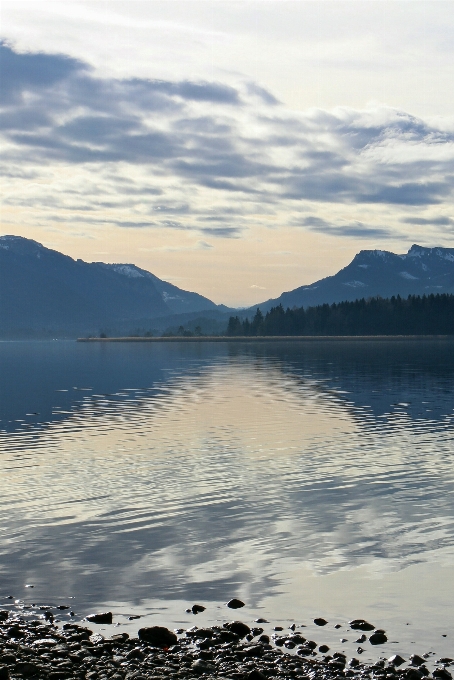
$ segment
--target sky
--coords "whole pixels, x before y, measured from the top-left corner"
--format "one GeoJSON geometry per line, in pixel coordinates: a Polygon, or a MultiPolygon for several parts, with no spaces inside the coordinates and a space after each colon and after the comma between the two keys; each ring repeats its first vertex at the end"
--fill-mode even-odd
{"type": "Polygon", "coordinates": [[[0,112],[1,234],[18,234],[85,261],[133,263],[178,286],[230,306],[252,305],[334,273],[348,264],[359,250],[376,248],[404,253],[413,245],[454,247],[454,1],[319,0],[164,0],[52,0],[0,0],[0,112]]]}

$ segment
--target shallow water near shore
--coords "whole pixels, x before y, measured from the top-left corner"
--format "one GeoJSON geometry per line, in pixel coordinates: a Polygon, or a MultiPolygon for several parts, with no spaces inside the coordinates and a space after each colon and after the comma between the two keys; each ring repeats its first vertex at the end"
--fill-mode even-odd
{"type": "MultiPolygon", "coordinates": [[[[72,342],[0,342],[0,607],[8,606],[7,594],[29,605],[70,605],[77,621],[95,610],[112,609],[117,627],[109,627],[103,635],[154,623],[169,626],[210,625],[236,617],[249,622],[264,616],[273,625],[305,624],[312,639],[356,655],[358,633],[348,630],[348,619],[364,617],[388,632],[389,643],[375,649],[365,642],[363,658],[434,651],[438,656],[454,656],[454,435],[454,342],[387,342],[344,343],[194,344],[79,344],[72,342]],[[223,604],[232,597],[240,597],[247,605],[233,614],[223,604]],[[184,611],[197,601],[207,609],[197,617],[184,611]],[[326,617],[329,625],[318,629],[311,621],[318,616],[326,617]]],[[[58,617],[69,621],[66,609],[58,617]]]]}

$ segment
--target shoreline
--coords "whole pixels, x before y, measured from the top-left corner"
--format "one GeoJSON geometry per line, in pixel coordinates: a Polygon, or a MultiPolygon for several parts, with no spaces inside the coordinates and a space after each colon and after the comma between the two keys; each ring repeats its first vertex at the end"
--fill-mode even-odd
{"type": "Polygon", "coordinates": [[[216,343],[244,343],[289,342],[351,342],[378,341],[382,342],[391,341],[446,341],[454,341],[454,336],[448,335],[378,335],[370,336],[367,335],[363,336],[230,336],[204,336],[182,337],[177,336],[155,337],[144,337],[140,336],[124,337],[111,337],[103,338],[93,337],[85,338],[81,337],[76,339],[76,342],[82,342],[89,343],[93,342],[100,343],[118,342],[131,343],[143,342],[156,343],[164,342],[201,343],[207,342],[216,343]]]}
{"type": "MultiPolygon", "coordinates": [[[[119,631],[111,611],[88,615],[83,619],[59,618],[70,606],[19,605],[17,600],[6,609],[0,609],[0,680],[167,680],[171,678],[213,680],[339,680],[346,678],[361,680],[452,680],[451,668],[454,660],[447,657],[438,658],[431,652],[419,655],[415,649],[411,655],[400,656],[398,650],[389,652],[387,633],[361,618],[345,624],[345,633],[357,637],[355,655],[349,659],[344,652],[337,651],[323,642],[323,629],[329,622],[322,618],[314,618],[312,633],[305,624],[273,626],[272,622],[262,618],[246,623],[240,620],[242,601],[235,599],[226,604],[231,610],[231,620],[217,625],[192,625],[171,630],[161,624],[140,627],[135,635],[119,631]],[[375,661],[369,660],[372,649],[376,654],[375,661]],[[370,656],[367,661],[361,661],[363,652],[370,656]]],[[[187,612],[195,615],[206,610],[204,606],[195,604],[187,612]]]]}

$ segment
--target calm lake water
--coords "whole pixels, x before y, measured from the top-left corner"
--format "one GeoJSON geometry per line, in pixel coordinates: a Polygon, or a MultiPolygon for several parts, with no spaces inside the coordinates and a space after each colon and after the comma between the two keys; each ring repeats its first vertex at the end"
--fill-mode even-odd
{"type": "MultiPolygon", "coordinates": [[[[365,642],[363,658],[434,651],[438,655],[454,655],[454,343],[441,341],[415,342],[357,342],[238,344],[78,344],[74,342],[0,342],[0,608],[11,604],[7,594],[27,605],[71,605],[77,621],[93,611],[112,609],[118,629],[106,626],[105,635],[124,630],[134,634],[141,625],[201,626],[236,618],[249,622],[264,616],[274,625],[305,624],[310,638],[356,656],[358,632],[348,630],[348,619],[363,617],[388,631],[389,643],[375,650],[365,642]],[[233,614],[224,604],[231,597],[240,597],[247,606],[233,614]],[[207,606],[197,617],[184,611],[196,602],[207,606]],[[324,616],[330,623],[322,630],[311,623],[315,616],[324,616]]],[[[58,614],[62,622],[70,619],[67,610],[58,614]]]]}

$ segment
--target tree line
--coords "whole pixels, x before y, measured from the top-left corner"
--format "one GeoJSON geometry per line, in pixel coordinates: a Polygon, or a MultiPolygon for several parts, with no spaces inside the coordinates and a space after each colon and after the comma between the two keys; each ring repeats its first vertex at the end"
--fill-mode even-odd
{"type": "Polygon", "coordinates": [[[238,316],[230,316],[226,333],[229,336],[343,335],[447,335],[454,334],[454,295],[446,294],[431,294],[422,296],[409,295],[406,299],[398,295],[387,299],[377,297],[347,302],[320,305],[315,307],[286,309],[281,305],[271,308],[264,316],[258,307],[253,318],[242,319],[238,316]]]}

